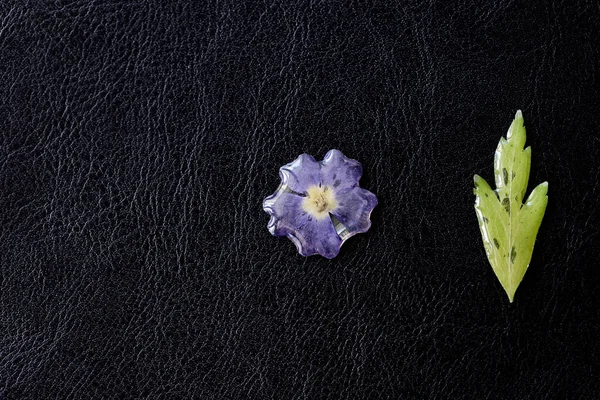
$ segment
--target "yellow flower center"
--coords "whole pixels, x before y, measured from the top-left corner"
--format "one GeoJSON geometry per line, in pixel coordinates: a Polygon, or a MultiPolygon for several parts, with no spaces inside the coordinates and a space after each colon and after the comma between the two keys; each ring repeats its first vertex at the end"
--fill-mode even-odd
{"type": "Polygon", "coordinates": [[[328,217],[329,213],[337,208],[337,202],[332,190],[327,186],[315,186],[308,187],[307,194],[302,203],[302,209],[318,220],[328,217]]]}

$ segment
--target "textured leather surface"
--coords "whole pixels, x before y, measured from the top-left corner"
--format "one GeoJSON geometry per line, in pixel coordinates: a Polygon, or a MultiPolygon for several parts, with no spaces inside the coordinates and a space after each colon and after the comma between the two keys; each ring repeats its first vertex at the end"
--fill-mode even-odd
{"type": "Polygon", "coordinates": [[[382,3],[285,1],[130,2],[104,1],[1,2],[0,15],[0,399],[185,398],[214,399],[596,399],[600,390],[599,213],[600,180],[599,9],[594,1],[516,2],[445,1],[382,3]],[[320,158],[333,147],[364,163],[362,186],[379,195],[371,231],[348,240],[337,259],[301,258],[290,241],[269,235],[261,200],[277,188],[277,169],[304,151],[320,158]],[[533,152],[531,185],[548,179],[550,200],[530,268],[511,306],[486,260],[473,207],[472,177],[475,172],[491,180],[494,149],[517,109],[522,107],[533,152]]]}

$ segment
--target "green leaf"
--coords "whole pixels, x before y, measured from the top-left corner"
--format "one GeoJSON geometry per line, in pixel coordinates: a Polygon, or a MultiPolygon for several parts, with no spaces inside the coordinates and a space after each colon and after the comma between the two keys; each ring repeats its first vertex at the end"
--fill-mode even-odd
{"type": "Polygon", "coordinates": [[[487,256],[492,268],[506,292],[512,304],[515,292],[523,278],[531,259],[535,240],[546,208],[548,183],[542,183],[535,188],[523,204],[529,178],[531,159],[531,147],[523,149],[526,138],[523,116],[518,110],[505,138],[501,138],[495,153],[494,170],[496,190],[492,190],[486,181],[478,175],[474,175],[476,201],[475,208],[487,256]]]}

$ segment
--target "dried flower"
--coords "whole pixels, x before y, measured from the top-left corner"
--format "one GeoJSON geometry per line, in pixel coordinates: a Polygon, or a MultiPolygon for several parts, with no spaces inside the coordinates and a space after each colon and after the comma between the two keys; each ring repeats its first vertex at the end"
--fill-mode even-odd
{"type": "Polygon", "coordinates": [[[345,240],[358,233],[366,232],[371,226],[370,215],[377,202],[376,196],[369,191],[359,187],[359,180],[362,174],[362,165],[357,161],[346,157],[338,150],[329,150],[322,162],[317,162],[311,155],[301,154],[296,160],[280,168],[281,184],[275,193],[264,200],[263,209],[271,216],[268,226],[269,231],[275,236],[287,236],[295,243],[300,254],[304,256],[319,254],[330,259],[336,256],[345,240]]]}

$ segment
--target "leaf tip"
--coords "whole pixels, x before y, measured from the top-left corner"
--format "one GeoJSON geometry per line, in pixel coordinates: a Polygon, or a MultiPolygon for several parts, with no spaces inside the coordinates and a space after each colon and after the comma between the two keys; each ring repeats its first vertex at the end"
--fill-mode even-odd
{"type": "MultiPolygon", "coordinates": [[[[506,137],[506,141],[510,140],[515,133],[519,139],[523,142],[522,145],[523,145],[525,141],[524,120],[521,110],[517,110],[514,119],[509,128],[506,137]]],[[[501,139],[499,145],[503,146],[506,142],[501,139]]]]}
{"type": "Polygon", "coordinates": [[[474,193],[477,197],[479,194],[480,189],[481,191],[482,186],[482,184],[484,189],[487,184],[483,178],[477,174],[475,174],[473,178],[475,188],[474,186],[473,194],[474,193]]]}
{"type": "Polygon", "coordinates": [[[510,287],[504,287],[505,292],[508,298],[510,303],[513,303],[516,290],[516,288],[510,287]]]}
{"type": "Polygon", "coordinates": [[[515,116],[515,120],[520,120],[518,119],[522,120],[523,119],[523,115],[521,110],[519,110],[521,109],[517,110],[515,116]]]}
{"type": "Polygon", "coordinates": [[[548,189],[548,183],[546,180],[538,185],[540,189],[539,190],[544,194],[542,195],[547,195],[548,189]]]}

